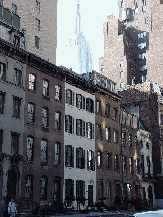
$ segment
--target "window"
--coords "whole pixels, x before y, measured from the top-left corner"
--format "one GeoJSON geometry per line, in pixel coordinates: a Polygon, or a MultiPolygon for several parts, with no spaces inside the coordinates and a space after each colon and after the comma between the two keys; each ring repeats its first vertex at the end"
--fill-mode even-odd
{"type": "Polygon", "coordinates": [[[132,173],[133,173],[133,157],[129,157],[129,172],[132,173]]]}
{"type": "Polygon", "coordinates": [[[12,13],[17,14],[17,6],[16,5],[12,3],[12,13]]]}
{"type": "Polygon", "coordinates": [[[114,130],[114,142],[117,143],[118,143],[118,131],[114,130]]]}
{"type": "MultiPolygon", "coordinates": [[[[70,179],[65,179],[65,197],[66,199],[74,197],[74,180],[70,179]]],[[[72,200],[67,200],[67,205],[68,207],[71,206],[72,202],[72,200]]]]}
{"type": "Polygon", "coordinates": [[[53,200],[58,201],[60,201],[60,196],[61,182],[59,177],[56,177],[53,184],[53,200]]]}
{"type": "Polygon", "coordinates": [[[146,53],[141,53],[143,54],[139,54],[138,57],[140,59],[146,59],[146,53]]]}
{"type": "Polygon", "coordinates": [[[132,147],[132,134],[129,134],[129,146],[132,147]]]}
{"type": "Polygon", "coordinates": [[[13,117],[20,118],[20,111],[21,99],[17,97],[13,96],[13,117]]]}
{"type": "Polygon", "coordinates": [[[70,145],[66,145],[65,148],[65,166],[68,167],[74,167],[74,147],[73,147],[70,145]]]}
{"type": "Polygon", "coordinates": [[[147,162],[148,174],[150,174],[150,159],[148,155],[147,157],[147,162]]]}
{"type": "Polygon", "coordinates": [[[29,74],[29,90],[34,91],[36,90],[36,76],[32,74],[29,74]]]}
{"type": "Polygon", "coordinates": [[[120,66],[122,69],[123,65],[123,61],[120,61],[120,66]]]}
{"type": "Polygon", "coordinates": [[[19,134],[17,133],[13,133],[12,131],[11,136],[11,152],[12,156],[14,154],[19,154],[19,134]]]}
{"type": "Polygon", "coordinates": [[[14,35],[13,40],[13,45],[17,47],[20,47],[20,37],[16,35],[14,35]]]}
{"type": "MultiPolygon", "coordinates": [[[[82,109],[83,108],[82,103],[83,105],[83,98],[81,94],[76,94],[76,106],[78,109],[82,109]]],[[[85,105],[85,96],[84,98],[84,103],[85,105]]],[[[85,107],[86,106],[84,106],[84,107],[85,107]]]]}
{"type": "Polygon", "coordinates": [[[87,122],[86,125],[86,137],[89,139],[94,139],[94,124],[93,124],[89,122],[87,122]]]}
{"type": "Polygon", "coordinates": [[[87,169],[90,170],[94,171],[95,169],[94,155],[94,152],[92,150],[88,150],[87,153],[87,169]]]}
{"type": "Polygon", "coordinates": [[[138,39],[143,38],[147,37],[146,36],[146,32],[142,32],[138,34],[138,39]]]}
{"type": "Polygon", "coordinates": [[[35,45],[36,49],[39,49],[40,38],[36,36],[35,37],[35,45]]]}
{"type": "Polygon", "coordinates": [[[47,140],[41,140],[41,162],[43,163],[47,163],[47,144],[48,144],[47,140]]]}
{"type": "Polygon", "coordinates": [[[123,156],[123,173],[127,173],[127,157],[125,156],[123,156]]]}
{"type": "Polygon", "coordinates": [[[13,77],[13,81],[16,85],[20,86],[19,85],[21,86],[22,72],[22,71],[15,68],[14,71],[13,77]]]}
{"type": "Polygon", "coordinates": [[[76,199],[79,200],[77,199],[85,197],[85,181],[80,180],[76,180],[76,199]]]}
{"type": "Polygon", "coordinates": [[[61,113],[59,112],[55,112],[55,130],[61,130],[61,113]]]}
{"type": "Polygon", "coordinates": [[[3,0],[0,0],[0,5],[3,6],[3,0]]]}
{"type": "Polygon", "coordinates": [[[97,99],[96,102],[96,112],[101,114],[102,112],[101,104],[101,100],[97,99]]]}
{"type": "Polygon", "coordinates": [[[101,71],[104,71],[104,65],[101,65],[101,71]]]}
{"type": "Polygon", "coordinates": [[[144,71],[147,70],[147,65],[144,65],[139,68],[140,71],[144,71]]]}
{"type": "Polygon", "coordinates": [[[139,27],[139,19],[136,19],[136,27],[139,27]]]}
{"type": "Polygon", "coordinates": [[[114,120],[118,120],[118,109],[116,108],[114,108],[114,120]]]}
{"type": "Polygon", "coordinates": [[[142,8],[142,12],[146,12],[146,5],[143,5],[142,8]]]}
{"type": "Polygon", "coordinates": [[[120,88],[124,88],[124,86],[123,82],[121,83],[120,84],[120,88]]]}
{"type": "Polygon", "coordinates": [[[121,71],[120,74],[120,78],[123,78],[123,71],[121,71]]]}
{"type": "Polygon", "coordinates": [[[97,124],[97,134],[98,138],[103,139],[102,128],[101,124],[97,124]]]}
{"type": "Polygon", "coordinates": [[[138,48],[141,49],[147,48],[146,47],[146,42],[138,44],[138,48]]]}
{"type": "Polygon", "coordinates": [[[28,136],[27,139],[27,161],[33,161],[33,156],[34,142],[34,138],[30,136],[28,136]]]}
{"type": "Polygon", "coordinates": [[[1,80],[5,81],[6,77],[6,64],[2,63],[0,63],[0,80],[1,80]]]}
{"type": "Polygon", "coordinates": [[[73,134],[74,134],[74,118],[73,117],[69,115],[65,115],[65,132],[67,132],[73,134]]]}
{"type": "Polygon", "coordinates": [[[61,101],[62,97],[61,92],[61,86],[57,85],[55,85],[56,95],[55,94],[55,99],[61,101]]]}
{"type": "Polygon", "coordinates": [[[138,12],[138,8],[135,8],[135,14],[139,13],[138,12]]]}
{"type": "Polygon", "coordinates": [[[25,176],[25,197],[30,197],[28,198],[33,199],[33,175],[29,174],[25,176]]]}
{"type": "Polygon", "coordinates": [[[40,31],[40,19],[39,21],[36,17],[35,22],[35,29],[38,31],[40,31]]]}
{"type": "Polygon", "coordinates": [[[102,166],[102,152],[99,150],[97,153],[97,168],[101,168],[102,166]]]}
{"type": "Polygon", "coordinates": [[[3,140],[3,130],[0,130],[0,152],[2,152],[3,140]]]}
{"type": "Polygon", "coordinates": [[[146,149],[149,149],[149,144],[150,143],[146,142],[146,149]]]}
{"type": "Polygon", "coordinates": [[[40,2],[36,0],[36,8],[37,12],[40,12],[40,2]]]}
{"type": "Polygon", "coordinates": [[[131,11],[129,10],[131,9],[127,9],[126,11],[126,15],[129,16],[131,11]]]}
{"type": "Polygon", "coordinates": [[[99,180],[101,181],[98,181],[98,197],[101,198],[103,197],[103,180],[99,180]]]}
{"type": "Polygon", "coordinates": [[[110,198],[111,198],[111,182],[108,182],[107,185],[107,197],[110,198]]]}
{"type": "Polygon", "coordinates": [[[81,148],[76,148],[76,168],[84,169],[85,167],[85,150],[84,150],[81,148]]]}
{"type": "Polygon", "coordinates": [[[107,153],[107,169],[110,169],[108,170],[112,169],[112,154],[111,153],[107,153]]]}
{"type": "Polygon", "coordinates": [[[119,164],[118,155],[115,155],[114,162],[114,170],[118,171],[119,169],[119,164]]]}
{"type": "Polygon", "coordinates": [[[146,17],[145,20],[145,24],[148,24],[148,17],[146,17]]]}
{"type": "Polygon", "coordinates": [[[73,93],[70,89],[66,89],[66,103],[69,105],[74,105],[74,91],[73,93]]]}
{"type": "Polygon", "coordinates": [[[46,108],[42,108],[42,126],[43,128],[47,128],[48,126],[48,109],[46,108]]]}
{"type": "Polygon", "coordinates": [[[105,109],[105,113],[106,117],[109,117],[110,115],[110,105],[108,104],[106,104],[105,109]]]}
{"type": "Polygon", "coordinates": [[[138,159],[137,158],[136,163],[137,172],[139,175],[140,171],[140,160],[138,159]]]}
{"type": "Polygon", "coordinates": [[[94,101],[91,99],[90,98],[86,98],[86,111],[93,113],[94,113],[94,101]]]}
{"type": "Polygon", "coordinates": [[[40,199],[45,199],[46,201],[47,197],[47,186],[48,178],[46,176],[42,176],[40,180],[41,184],[40,193],[40,199]]]}
{"type": "Polygon", "coordinates": [[[0,92],[0,114],[3,114],[4,112],[4,107],[5,97],[4,93],[0,92]]]}
{"type": "Polygon", "coordinates": [[[125,146],[126,144],[126,132],[122,132],[122,145],[125,146]]]}
{"type": "Polygon", "coordinates": [[[83,136],[84,138],[85,134],[85,122],[80,119],[76,119],[76,135],[81,136],[83,136]]]}
{"type": "Polygon", "coordinates": [[[49,95],[49,81],[48,81],[44,79],[43,80],[43,95],[48,97],[49,95]]]}
{"type": "Polygon", "coordinates": [[[54,145],[54,163],[55,165],[59,165],[60,163],[60,143],[58,142],[57,141],[54,145]]]}
{"type": "Polygon", "coordinates": [[[109,141],[111,140],[111,128],[110,127],[106,127],[106,140],[109,141]]]}
{"type": "Polygon", "coordinates": [[[35,121],[35,105],[32,103],[28,103],[28,120],[27,118],[28,123],[34,123],[35,121]]]}

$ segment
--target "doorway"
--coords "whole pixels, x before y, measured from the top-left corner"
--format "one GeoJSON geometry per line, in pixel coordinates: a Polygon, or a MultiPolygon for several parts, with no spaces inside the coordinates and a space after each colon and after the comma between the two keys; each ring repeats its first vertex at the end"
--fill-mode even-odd
{"type": "Polygon", "coordinates": [[[88,206],[92,206],[93,204],[93,185],[88,185],[88,206]]]}
{"type": "Polygon", "coordinates": [[[151,185],[149,185],[148,190],[148,195],[149,203],[152,207],[153,205],[153,196],[152,189],[151,185]]]}
{"type": "Polygon", "coordinates": [[[17,167],[16,166],[12,166],[8,171],[8,175],[7,186],[7,200],[10,201],[11,197],[14,196],[14,197],[17,196],[18,192],[17,193],[18,185],[18,175],[19,171],[17,167]]]}

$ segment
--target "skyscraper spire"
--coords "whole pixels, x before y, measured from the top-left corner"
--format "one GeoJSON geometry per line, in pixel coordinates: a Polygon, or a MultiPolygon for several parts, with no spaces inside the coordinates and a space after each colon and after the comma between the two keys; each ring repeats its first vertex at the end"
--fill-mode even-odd
{"type": "Polygon", "coordinates": [[[81,20],[80,7],[80,2],[81,1],[77,0],[77,11],[76,24],[76,33],[79,34],[82,32],[81,20]]]}

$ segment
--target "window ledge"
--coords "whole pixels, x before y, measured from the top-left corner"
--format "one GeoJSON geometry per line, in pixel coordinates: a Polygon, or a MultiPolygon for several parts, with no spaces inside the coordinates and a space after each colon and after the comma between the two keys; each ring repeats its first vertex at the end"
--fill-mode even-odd
{"type": "Polygon", "coordinates": [[[34,93],[38,93],[34,90],[29,89],[27,90],[34,93]]]}

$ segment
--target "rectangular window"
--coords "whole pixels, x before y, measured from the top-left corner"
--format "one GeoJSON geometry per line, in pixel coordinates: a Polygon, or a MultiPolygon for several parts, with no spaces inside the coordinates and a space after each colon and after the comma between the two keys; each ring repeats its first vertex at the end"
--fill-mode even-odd
{"type": "Polygon", "coordinates": [[[40,19],[39,21],[36,17],[35,20],[35,29],[38,31],[40,31],[40,19]]]}
{"type": "Polygon", "coordinates": [[[136,27],[139,27],[139,19],[136,19],[136,27]]]}
{"type": "Polygon", "coordinates": [[[124,88],[124,83],[120,83],[120,88],[124,88]]]}
{"type": "Polygon", "coordinates": [[[84,169],[85,167],[85,150],[84,150],[81,148],[76,148],[76,168],[84,169]]]}
{"type": "Polygon", "coordinates": [[[114,120],[118,120],[118,109],[116,108],[114,108],[114,120]]]}
{"type": "Polygon", "coordinates": [[[55,130],[61,130],[61,113],[59,112],[55,112],[55,130]]]}
{"type": "Polygon", "coordinates": [[[132,173],[133,173],[133,157],[129,157],[129,172],[132,173]]]}
{"type": "Polygon", "coordinates": [[[101,65],[101,71],[104,71],[104,65],[101,65]]]}
{"type": "Polygon", "coordinates": [[[123,65],[123,61],[120,61],[120,66],[122,69],[123,65]]]}
{"type": "Polygon", "coordinates": [[[118,143],[118,131],[114,130],[114,142],[117,143],[118,143]]]}
{"type": "Polygon", "coordinates": [[[147,166],[148,170],[147,171],[149,175],[150,173],[150,165],[151,165],[149,156],[147,156],[147,166]]]}
{"type": "Polygon", "coordinates": [[[54,163],[55,165],[59,165],[60,163],[60,143],[58,142],[56,142],[54,146],[54,163]]]}
{"type": "Polygon", "coordinates": [[[80,180],[76,180],[76,199],[78,200],[80,198],[84,198],[85,196],[85,181],[80,180]]]}
{"type": "Polygon", "coordinates": [[[120,74],[120,78],[123,78],[123,71],[121,71],[120,74]]]}
{"type": "Polygon", "coordinates": [[[127,157],[125,156],[123,156],[123,173],[127,173],[127,157]]]}
{"type": "Polygon", "coordinates": [[[126,132],[122,132],[122,145],[125,146],[126,144],[126,132]]]}
{"type": "Polygon", "coordinates": [[[98,197],[101,198],[103,197],[103,180],[99,180],[101,181],[98,181],[98,197]]]}
{"type": "Polygon", "coordinates": [[[78,109],[82,109],[82,95],[80,94],[76,94],[76,106],[78,109]]]}
{"type": "Polygon", "coordinates": [[[29,90],[34,91],[36,90],[36,76],[32,74],[29,74],[29,90]]]}
{"type": "Polygon", "coordinates": [[[145,20],[145,24],[148,24],[148,17],[146,17],[145,20]]]}
{"type": "Polygon", "coordinates": [[[110,117],[110,105],[108,104],[106,104],[105,109],[105,113],[106,117],[110,117]]]}
{"type": "Polygon", "coordinates": [[[96,102],[96,112],[101,114],[102,112],[101,104],[101,100],[97,99],[96,102]]]}
{"type": "Polygon", "coordinates": [[[43,95],[48,97],[49,95],[49,81],[48,81],[44,79],[43,80],[43,95]]]}
{"type": "Polygon", "coordinates": [[[12,156],[14,154],[19,154],[19,134],[17,133],[11,133],[11,152],[12,156]]]}
{"type": "Polygon", "coordinates": [[[0,5],[3,6],[3,0],[0,0],[0,5]]]}
{"type": "Polygon", "coordinates": [[[102,166],[102,152],[99,150],[97,153],[97,168],[101,168],[102,166]]]}
{"type": "Polygon", "coordinates": [[[48,185],[47,181],[48,183],[48,178],[46,176],[42,176],[40,180],[41,184],[40,193],[40,199],[45,199],[46,201],[47,197],[47,183],[48,185]]]}
{"type": "Polygon", "coordinates": [[[88,150],[87,153],[87,169],[90,170],[94,171],[95,169],[94,155],[94,152],[92,150],[88,150]]]}
{"type": "Polygon", "coordinates": [[[69,115],[65,115],[65,132],[67,132],[73,134],[74,134],[74,118],[73,117],[69,115]]]}
{"type": "Polygon", "coordinates": [[[56,95],[55,94],[55,99],[61,101],[62,97],[61,92],[61,86],[59,85],[55,85],[56,95]]]}
{"type": "Polygon", "coordinates": [[[115,155],[114,164],[114,170],[117,171],[119,170],[119,164],[118,155],[115,155]]]}
{"type": "Polygon", "coordinates": [[[0,63],[0,80],[1,80],[5,81],[6,77],[6,64],[2,63],[0,63]]]}
{"type": "Polygon", "coordinates": [[[0,93],[0,114],[3,114],[4,112],[4,106],[5,98],[5,94],[1,92],[0,93]]]}
{"type": "Polygon", "coordinates": [[[94,101],[91,99],[90,98],[86,98],[86,111],[93,113],[94,113],[94,101]]]}
{"type": "Polygon", "coordinates": [[[33,199],[33,176],[29,174],[25,176],[25,197],[29,197],[29,198],[33,199]]]}
{"type": "Polygon", "coordinates": [[[14,70],[13,77],[13,81],[16,85],[21,86],[22,75],[22,71],[15,68],[14,70]]]}
{"type": "Polygon", "coordinates": [[[90,123],[91,122],[86,122],[86,137],[89,139],[94,139],[94,124],[90,123]]]}
{"type": "Polygon", "coordinates": [[[107,169],[110,169],[108,170],[112,169],[112,154],[111,153],[107,153],[107,169]]]}
{"type": "Polygon", "coordinates": [[[73,147],[70,145],[66,145],[65,148],[65,166],[68,167],[74,167],[74,147],[73,147]]]}
{"type": "Polygon", "coordinates": [[[139,175],[140,171],[140,160],[138,158],[136,161],[137,172],[139,175]]]}
{"type": "Polygon", "coordinates": [[[69,105],[74,105],[74,91],[73,93],[70,89],[66,89],[66,103],[69,105]]]}
{"type": "Polygon", "coordinates": [[[17,14],[17,6],[16,5],[12,3],[12,13],[17,14]]]}
{"type": "Polygon", "coordinates": [[[42,126],[43,128],[47,128],[48,126],[48,109],[46,108],[42,108],[42,126]]]}
{"type": "Polygon", "coordinates": [[[36,0],[36,8],[37,12],[40,12],[40,2],[36,0]]]}
{"type": "Polygon", "coordinates": [[[60,193],[61,185],[61,180],[59,178],[55,178],[57,179],[53,182],[53,191],[52,196],[53,194],[53,200],[56,201],[60,201],[60,195],[61,197],[60,193]]]}
{"type": "Polygon", "coordinates": [[[0,130],[0,152],[2,152],[3,140],[3,130],[0,130]]]}
{"type": "Polygon", "coordinates": [[[98,138],[103,139],[102,129],[102,125],[101,124],[97,124],[97,134],[98,138]]]}
{"type": "Polygon", "coordinates": [[[106,140],[109,141],[111,140],[111,128],[110,127],[106,127],[106,140]]]}
{"type": "Polygon", "coordinates": [[[76,119],[76,135],[81,136],[82,136],[82,120],[80,119],[76,119]]]}
{"type": "Polygon", "coordinates": [[[142,8],[142,12],[146,12],[146,5],[143,5],[142,8]]]}
{"type": "Polygon", "coordinates": [[[36,49],[39,49],[40,39],[39,37],[35,36],[35,45],[36,49]]]}
{"type": "Polygon", "coordinates": [[[21,99],[17,97],[13,96],[13,117],[20,118],[20,111],[21,99]]]}
{"type": "Polygon", "coordinates": [[[70,199],[74,198],[74,180],[70,179],[65,179],[65,197],[67,200],[67,205],[68,207],[71,206],[72,202],[72,200],[70,199]]]}
{"type": "Polygon", "coordinates": [[[41,140],[41,162],[43,163],[47,163],[47,144],[48,144],[47,140],[41,140]]]}
{"type": "Polygon", "coordinates": [[[129,146],[132,147],[132,134],[129,134],[129,146]]]}
{"type": "Polygon", "coordinates": [[[34,142],[34,138],[30,136],[28,137],[27,138],[27,161],[33,161],[33,156],[34,142]]]}
{"type": "Polygon", "coordinates": [[[20,37],[16,35],[14,35],[13,38],[13,45],[17,47],[20,47],[20,37]]]}
{"type": "Polygon", "coordinates": [[[28,123],[34,123],[35,121],[35,105],[32,103],[28,103],[28,120],[27,118],[28,123]]]}
{"type": "Polygon", "coordinates": [[[111,198],[111,182],[107,183],[107,197],[110,198],[111,198]]]}

